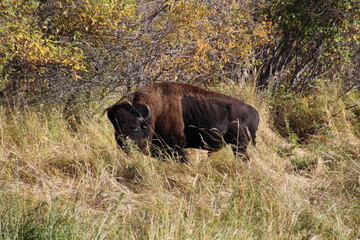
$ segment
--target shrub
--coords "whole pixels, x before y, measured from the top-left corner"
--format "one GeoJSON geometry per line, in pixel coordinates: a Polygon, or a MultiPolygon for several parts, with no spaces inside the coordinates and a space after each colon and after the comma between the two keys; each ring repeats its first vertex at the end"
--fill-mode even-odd
{"type": "Polygon", "coordinates": [[[301,141],[306,138],[310,135],[315,134],[321,126],[328,123],[327,114],[323,107],[316,97],[303,97],[292,94],[286,95],[288,96],[274,97],[272,105],[272,109],[274,116],[274,126],[279,132],[283,136],[288,137],[293,139],[295,133],[301,141]]]}
{"type": "Polygon", "coordinates": [[[273,116],[274,126],[282,136],[288,137],[290,139],[299,138],[300,142],[307,139],[310,135],[319,134],[326,134],[328,126],[338,129],[353,131],[357,131],[360,121],[357,112],[359,107],[357,103],[359,96],[359,92],[355,89],[346,89],[342,80],[335,79],[331,80],[326,80],[320,79],[312,86],[312,90],[302,93],[295,93],[284,88],[275,95],[271,100],[271,107],[273,116]]]}

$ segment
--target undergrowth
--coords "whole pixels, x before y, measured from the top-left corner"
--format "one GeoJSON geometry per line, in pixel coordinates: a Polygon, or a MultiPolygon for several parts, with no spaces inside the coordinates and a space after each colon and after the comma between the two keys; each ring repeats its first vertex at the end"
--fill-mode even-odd
{"type": "Polygon", "coordinates": [[[355,239],[360,236],[359,225],[360,171],[358,135],[354,133],[358,123],[345,112],[343,120],[329,120],[329,105],[318,104],[321,100],[291,98],[271,107],[272,100],[255,94],[253,86],[221,86],[222,92],[244,99],[258,109],[261,120],[256,147],[249,146],[250,161],[246,163],[234,158],[229,146],[209,155],[204,151],[190,149],[190,164],[181,164],[169,159],[162,161],[142,154],[134,148],[128,156],[116,147],[111,124],[102,113],[90,115],[82,111],[74,129],[74,123],[57,108],[47,112],[39,108],[16,109],[0,108],[0,239],[355,239]],[[301,141],[296,126],[303,130],[308,125],[316,131],[306,132],[306,139],[301,141]],[[286,116],[274,115],[273,109],[281,106],[286,116]],[[278,119],[284,119],[284,128],[276,129],[278,119]],[[307,114],[314,111],[311,118],[301,118],[301,114],[307,114]]]}

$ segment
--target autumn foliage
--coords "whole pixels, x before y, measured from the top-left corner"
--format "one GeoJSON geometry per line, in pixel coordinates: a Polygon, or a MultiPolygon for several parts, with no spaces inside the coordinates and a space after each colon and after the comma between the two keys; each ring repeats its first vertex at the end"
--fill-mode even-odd
{"type": "Polygon", "coordinates": [[[35,103],[41,101],[70,103],[79,99],[101,99],[118,87],[125,86],[129,89],[133,86],[156,80],[177,80],[195,83],[225,81],[256,81],[261,89],[272,87],[270,91],[276,91],[282,84],[300,92],[308,87],[312,80],[329,72],[354,78],[354,66],[346,69],[334,69],[334,64],[340,65],[346,61],[347,66],[356,63],[354,56],[358,50],[359,12],[354,1],[263,1],[259,0],[215,1],[183,1],[167,0],[163,1],[67,0],[42,1],[36,0],[9,0],[0,4],[1,24],[0,38],[1,60],[0,64],[1,76],[0,94],[2,100],[12,104],[18,102],[35,103]]]}

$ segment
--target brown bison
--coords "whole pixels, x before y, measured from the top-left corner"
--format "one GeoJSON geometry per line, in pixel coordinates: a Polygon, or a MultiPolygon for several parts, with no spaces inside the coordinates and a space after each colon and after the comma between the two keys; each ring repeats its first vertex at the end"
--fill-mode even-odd
{"type": "MultiPolygon", "coordinates": [[[[170,150],[178,155],[181,162],[187,162],[187,160],[184,148],[199,148],[213,151],[223,147],[226,143],[231,144],[234,152],[244,154],[250,140],[255,145],[256,132],[259,124],[259,115],[255,108],[238,99],[212,91],[207,90],[191,84],[172,82],[153,82],[137,89],[133,98],[132,103],[125,101],[116,103],[107,109],[107,114],[109,119],[113,125],[115,130],[115,137],[119,147],[126,149],[126,138],[133,140],[141,150],[144,150],[149,142],[157,146],[155,149],[170,150]]],[[[152,151],[153,155],[157,155],[158,151],[152,151]]]]}

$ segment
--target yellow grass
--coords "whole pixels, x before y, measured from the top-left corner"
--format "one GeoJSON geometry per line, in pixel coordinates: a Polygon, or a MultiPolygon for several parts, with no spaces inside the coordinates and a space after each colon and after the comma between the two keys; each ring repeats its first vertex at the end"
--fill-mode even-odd
{"type": "Polygon", "coordinates": [[[0,107],[0,215],[0,239],[213,239],[355,239],[360,236],[359,225],[359,177],[360,173],[359,152],[359,138],[348,132],[331,130],[325,135],[314,136],[306,145],[295,145],[273,131],[271,114],[266,98],[257,97],[253,88],[244,86],[222,86],[222,91],[245,100],[259,110],[261,120],[256,147],[249,146],[250,162],[245,163],[235,158],[228,147],[209,156],[205,151],[190,149],[190,164],[180,164],[172,160],[160,161],[133,150],[130,156],[117,149],[111,124],[102,113],[91,115],[83,114],[75,128],[59,110],[45,111],[33,108],[17,110],[0,107]]]}

